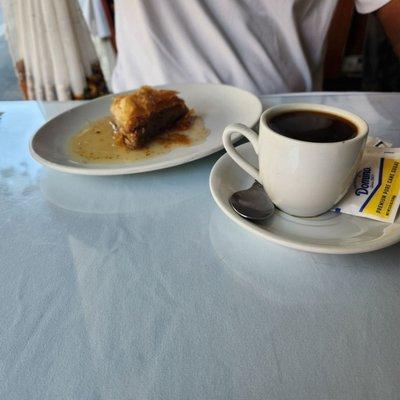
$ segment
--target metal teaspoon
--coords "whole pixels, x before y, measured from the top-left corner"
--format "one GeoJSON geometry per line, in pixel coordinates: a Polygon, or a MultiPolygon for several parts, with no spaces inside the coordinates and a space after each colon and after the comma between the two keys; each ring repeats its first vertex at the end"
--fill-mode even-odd
{"type": "Polygon", "coordinates": [[[235,192],[230,198],[229,202],[232,207],[238,214],[247,219],[256,221],[259,220],[264,220],[268,218],[273,214],[275,207],[274,205],[266,193],[262,185],[256,181],[249,189],[235,192]]]}

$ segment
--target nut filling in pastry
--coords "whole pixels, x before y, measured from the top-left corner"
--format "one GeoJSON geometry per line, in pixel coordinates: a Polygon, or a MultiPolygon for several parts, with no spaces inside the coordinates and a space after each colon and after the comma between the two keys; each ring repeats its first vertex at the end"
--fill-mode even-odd
{"type": "Polygon", "coordinates": [[[188,129],[195,118],[194,112],[190,110],[182,99],[177,96],[177,92],[170,90],[158,90],[148,86],[143,86],[131,94],[117,97],[112,102],[111,111],[113,118],[113,126],[115,131],[114,140],[116,144],[123,145],[130,149],[139,149],[144,147],[154,138],[173,128],[188,129]]]}

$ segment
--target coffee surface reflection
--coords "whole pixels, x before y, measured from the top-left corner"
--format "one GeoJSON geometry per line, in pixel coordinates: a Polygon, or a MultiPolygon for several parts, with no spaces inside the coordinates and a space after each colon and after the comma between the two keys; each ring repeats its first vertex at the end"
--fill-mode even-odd
{"type": "Polygon", "coordinates": [[[357,135],[357,128],[353,123],[346,119],[329,113],[297,110],[282,113],[273,117],[268,122],[268,126],[274,131],[282,135],[293,139],[310,142],[327,143],[344,141],[353,138],[357,135]]]}

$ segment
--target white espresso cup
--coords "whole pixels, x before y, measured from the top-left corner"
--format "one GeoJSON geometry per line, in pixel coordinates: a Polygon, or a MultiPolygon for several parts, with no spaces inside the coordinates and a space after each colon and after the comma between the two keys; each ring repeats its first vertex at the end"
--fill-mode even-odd
{"type": "Polygon", "coordinates": [[[317,104],[296,103],[275,106],[263,112],[260,119],[258,136],[254,131],[242,124],[232,124],[226,127],[223,133],[223,144],[230,157],[243,169],[262,185],[274,204],[283,211],[294,216],[306,217],[317,216],[331,209],[345,195],[353,181],[356,173],[358,164],[362,156],[368,133],[368,125],[364,120],[352,113],[338,108],[317,104]],[[268,122],[274,117],[283,113],[300,110],[330,114],[349,121],[358,129],[355,136],[345,141],[323,143],[298,140],[279,134],[269,127],[268,122]],[[234,148],[231,138],[233,134],[240,134],[246,137],[250,142],[258,156],[258,170],[242,158],[234,148]]]}

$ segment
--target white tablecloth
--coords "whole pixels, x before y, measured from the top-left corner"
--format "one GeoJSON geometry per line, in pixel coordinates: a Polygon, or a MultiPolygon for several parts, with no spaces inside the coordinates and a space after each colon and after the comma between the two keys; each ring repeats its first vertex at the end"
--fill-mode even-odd
{"type": "MultiPolygon", "coordinates": [[[[4,400],[61,399],[328,399],[353,400],[400,399],[400,244],[369,254],[339,256],[304,253],[269,243],[243,230],[224,216],[214,203],[208,189],[209,172],[220,153],[180,167],[138,175],[114,177],[88,177],[63,174],[44,169],[31,159],[28,153],[28,138],[44,120],[72,104],[40,104],[32,102],[0,103],[0,186],[0,398],[4,400]]],[[[263,97],[264,105],[303,100],[340,106],[358,113],[370,123],[372,134],[387,138],[400,146],[400,94],[313,94],[263,97]]]]}

